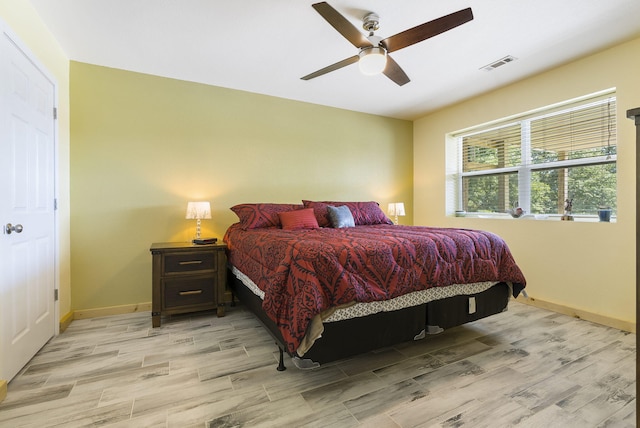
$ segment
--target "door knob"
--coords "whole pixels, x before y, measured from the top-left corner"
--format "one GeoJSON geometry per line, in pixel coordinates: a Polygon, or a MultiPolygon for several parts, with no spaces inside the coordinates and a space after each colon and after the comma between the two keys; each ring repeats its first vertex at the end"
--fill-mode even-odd
{"type": "Polygon", "coordinates": [[[7,234],[11,234],[12,232],[21,233],[23,230],[23,226],[20,224],[16,224],[15,226],[10,223],[6,223],[8,224],[5,227],[5,233],[7,234]]]}

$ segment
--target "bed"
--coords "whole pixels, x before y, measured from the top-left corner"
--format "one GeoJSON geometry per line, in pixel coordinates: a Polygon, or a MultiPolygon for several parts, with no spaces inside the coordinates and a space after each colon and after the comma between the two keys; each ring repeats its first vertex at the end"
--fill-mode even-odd
{"type": "Polygon", "coordinates": [[[376,202],[305,201],[301,204],[240,204],[231,208],[240,220],[228,228],[224,238],[228,248],[231,292],[262,321],[280,348],[280,370],[284,370],[283,353],[287,351],[298,368],[309,368],[401,342],[420,339],[443,330],[501,312],[506,309],[510,296],[517,297],[527,283],[504,241],[490,232],[476,230],[393,225],[376,202]]]}

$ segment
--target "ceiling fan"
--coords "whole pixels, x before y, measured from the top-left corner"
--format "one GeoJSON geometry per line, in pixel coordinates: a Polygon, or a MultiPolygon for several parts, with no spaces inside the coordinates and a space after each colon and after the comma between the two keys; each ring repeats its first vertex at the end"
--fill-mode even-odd
{"type": "Polygon", "coordinates": [[[379,17],[374,13],[367,14],[363,19],[363,28],[369,33],[366,37],[342,15],[325,1],[311,5],[315,10],[345,38],[360,50],[358,54],[323,68],[300,79],[309,80],[358,62],[361,70],[364,74],[377,74],[381,72],[401,87],[411,80],[402,69],[388,54],[417,43],[452,29],[474,19],[471,8],[464,9],[417,26],[384,39],[373,34],[379,27],[379,17]]]}

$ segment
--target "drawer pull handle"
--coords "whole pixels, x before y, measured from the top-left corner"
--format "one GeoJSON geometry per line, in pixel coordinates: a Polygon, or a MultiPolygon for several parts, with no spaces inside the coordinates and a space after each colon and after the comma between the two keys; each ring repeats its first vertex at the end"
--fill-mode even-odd
{"type": "Polygon", "coordinates": [[[191,291],[185,291],[179,292],[179,295],[182,296],[192,295],[201,294],[202,292],[202,290],[193,290],[191,291]]]}
{"type": "Polygon", "coordinates": [[[184,265],[201,264],[202,262],[202,260],[196,260],[192,261],[185,261],[179,262],[180,265],[184,265]]]}

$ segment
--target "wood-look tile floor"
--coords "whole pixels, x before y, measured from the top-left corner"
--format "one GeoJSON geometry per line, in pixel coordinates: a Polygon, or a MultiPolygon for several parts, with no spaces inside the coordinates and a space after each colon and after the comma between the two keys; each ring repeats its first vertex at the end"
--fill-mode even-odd
{"type": "Polygon", "coordinates": [[[0,405],[0,427],[73,427],[96,426],[121,427],[469,427],[634,427],[636,422],[636,335],[511,301],[509,311],[419,341],[406,343],[307,371],[298,370],[288,359],[286,372],[276,372],[277,348],[257,319],[240,305],[228,309],[226,317],[218,318],[212,312],[164,318],[161,328],[152,328],[149,312],[75,321],[64,333],[52,339],[8,386],[8,396],[0,405]]]}

